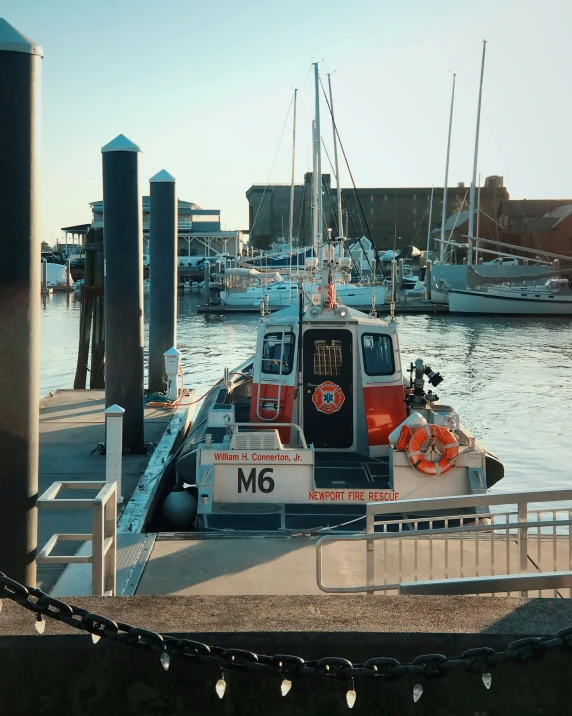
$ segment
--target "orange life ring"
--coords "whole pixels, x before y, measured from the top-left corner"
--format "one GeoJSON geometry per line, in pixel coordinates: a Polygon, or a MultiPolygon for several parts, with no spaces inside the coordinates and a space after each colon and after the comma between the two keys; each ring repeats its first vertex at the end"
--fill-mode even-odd
{"type": "Polygon", "coordinates": [[[418,471],[428,475],[438,475],[446,473],[453,467],[458,456],[458,441],[454,434],[444,427],[432,424],[427,424],[413,433],[407,447],[407,456],[412,466],[418,471]]]}

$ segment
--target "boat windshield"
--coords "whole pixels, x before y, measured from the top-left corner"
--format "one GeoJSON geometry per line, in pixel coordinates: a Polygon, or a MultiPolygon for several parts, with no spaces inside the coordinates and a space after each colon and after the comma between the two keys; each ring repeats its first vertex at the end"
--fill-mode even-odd
{"type": "Polygon", "coordinates": [[[381,334],[363,334],[362,341],[364,367],[366,374],[371,376],[388,375],[392,375],[395,371],[394,360],[391,337],[381,334]]]}
{"type": "Polygon", "coordinates": [[[292,371],[293,363],[295,340],[294,334],[290,332],[285,333],[279,332],[265,334],[262,353],[262,373],[289,375],[292,371]]]}

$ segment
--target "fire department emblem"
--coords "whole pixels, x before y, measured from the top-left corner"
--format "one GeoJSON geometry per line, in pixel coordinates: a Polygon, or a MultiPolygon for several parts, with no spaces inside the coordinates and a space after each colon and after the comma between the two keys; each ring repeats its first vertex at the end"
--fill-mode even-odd
{"type": "Polygon", "coordinates": [[[339,411],[345,400],[345,396],[340,386],[330,381],[326,381],[316,387],[312,397],[312,401],[318,411],[326,414],[330,414],[339,411]]]}

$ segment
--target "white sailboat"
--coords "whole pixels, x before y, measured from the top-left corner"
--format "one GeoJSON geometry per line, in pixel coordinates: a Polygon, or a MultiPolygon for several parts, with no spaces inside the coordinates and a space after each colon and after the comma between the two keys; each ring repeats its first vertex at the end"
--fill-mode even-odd
{"type": "Polygon", "coordinates": [[[572,269],[550,271],[540,275],[532,275],[517,277],[509,281],[502,277],[493,277],[480,274],[472,267],[468,267],[468,289],[449,288],[449,309],[452,314],[523,315],[564,316],[572,315],[572,292],[569,279],[562,275],[572,273],[572,269]]]}

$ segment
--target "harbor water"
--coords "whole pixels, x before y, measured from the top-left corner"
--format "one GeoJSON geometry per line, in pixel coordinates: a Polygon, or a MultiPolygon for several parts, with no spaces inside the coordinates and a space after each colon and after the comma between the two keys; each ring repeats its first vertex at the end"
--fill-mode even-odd
{"type": "MultiPolygon", "coordinates": [[[[495,489],[520,490],[567,488],[572,487],[572,469],[568,462],[570,443],[570,406],[572,399],[572,319],[560,318],[464,317],[439,314],[435,315],[399,315],[398,324],[403,369],[419,356],[445,379],[437,390],[442,404],[451,405],[459,414],[462,422],[505,464],[506,477],[495,489]]],[[[234,367],[253,353],[259,317],[254,314],[213,315],[196,313],[201,301],[200,295],[186,293],[178,298],[178,347],[181,351],[186,387],[195,388],[199,397],[221,376],[225,366],[234,367]]],[[[74,380],[79,332],[80,302],[75,295],[54,294],[43,298],[41,328],[41,395],[57,388],[72,388],[74,380]]],[[[145,316],[145,341],[147,346],[148,322],[145,316]]]]}

